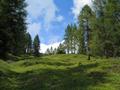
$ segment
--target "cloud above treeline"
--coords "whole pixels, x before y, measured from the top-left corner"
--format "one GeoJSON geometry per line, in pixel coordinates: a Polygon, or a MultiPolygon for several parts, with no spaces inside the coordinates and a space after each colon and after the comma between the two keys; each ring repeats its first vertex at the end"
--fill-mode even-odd
{"type": "MultiPolygon", "coordinates": [[[[26,1],[28,5],[26,9],[28,13],[27,22],[28,23],[27,28],[28,28],[27,31],[31,34],[32,38],[33,39],[37,33],[39,36],[41,32],[42,34],[45,29],[47,33],[52,32],[51,27],[53,30],[54,24],[52,23],[60,23],[64,22],[65,17],[62,15],[61,14],[58,7],[55,3],[54,0],[26,0],[26,1]]],[[[78,16],[80,12],[80,11],[85,4],[91,5],[89,4],[91,4],[91,0],[73,0],[73,6],[71,6],[72,8],[70,12],[73,13],[73,16],[75,20],[78,16]]],[[[52,35],[51,39],[50,37],[48,41],[49,44],[43,44],[45,43],[41,42],[41,51],[44,52],[46,51],[46,49],[52,46],[54,47],[52,48],[57,48],[58,46],[62,41],[60,43],[59,39],[60,40],[59,36],[55,35],[52,35]]],[[[40,37],[43,41],[44,39],[45,38],[40,36],[40,37]]],[[[66,4],[68,1],[70,0],[66,0],[66,4]]]]}
{"type": "Polygon", "coordinates": [[[48,48],[49,50],[52,46],[53,49],[58,48],[58,47],[60,44],[61,43],[61,44],[65,41],[61,41],[61,42],[57,42],[52,44],[46,45],[48,44],[41,44],[41,48],[40,52],[43,53],[45,53],[48,48]]]}

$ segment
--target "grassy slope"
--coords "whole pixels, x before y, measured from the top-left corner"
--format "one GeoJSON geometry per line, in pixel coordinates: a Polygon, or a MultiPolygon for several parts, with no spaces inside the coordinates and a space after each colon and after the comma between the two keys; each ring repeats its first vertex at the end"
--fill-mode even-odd
{"type": "Polygon", "coordinates": [[[86,56],[82,55],[54,55],[52,56],[47,56],[40,58],[26,59],[24,62],[23,60],[15,62],[9,64],[0,60],[0,90],[120,90],[120,59],[100,59],[92,58],[92,60],[90,61],[88,61],[86,56]]]}

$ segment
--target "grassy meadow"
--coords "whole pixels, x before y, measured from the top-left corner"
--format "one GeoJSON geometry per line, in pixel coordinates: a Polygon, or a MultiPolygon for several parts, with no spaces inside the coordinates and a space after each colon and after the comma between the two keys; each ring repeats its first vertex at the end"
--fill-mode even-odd
{"type": "Polygon", "coordinates": [[[83,55],[53,55],[51,56],[45,56],[36,58],[32,57],[24,60],[14,61],[16,62],[11,61],[7,62],[0,60],[0,90],[120,90],[120,59],[118,58],[115,59],[111,58],[107,59],[101,58],[97,58],[91,57],[93,58],[89,61],[87,60],[87,56],[83,55]]]}

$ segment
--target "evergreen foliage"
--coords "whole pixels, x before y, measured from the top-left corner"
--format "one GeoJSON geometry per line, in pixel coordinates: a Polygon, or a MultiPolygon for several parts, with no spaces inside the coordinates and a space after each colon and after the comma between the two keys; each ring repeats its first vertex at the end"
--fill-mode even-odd
{"type": "Polygon", "coordinates": [[[25,0],[0,0],[0,47],[1,45],[0,52],[0,56],[5,58],[7,53],[11,53],[15,55],[19,55],[24,53],[25,49],[25,42],[26,26],[26,21],[25,23],[26,17],[26,11],[25,9],[26,5],[25,0]]]}
{"type": "Polygon", "coordinates": [[[78,18],[78,24],[76,25],[71,25],[69,24],[65,30],[65,34],[64,38],[65,42],[65,47],[68,54],[71,53],[75,53],[75,52],[83,54],[87,54],[89,56],[88,59],[89,59],[91,55],[94,56],[100,56],[113,57],[120,56],[120,29],[119,31],[120,25],[120,1],[118,0],[94,0],[93,2],[93,6],[92,10],[88,5],[85,5],[82,9],[78,18]]]}
{"type": "Polygon", "coordinates": [[[39,53],[40,47],[40,43],[39,36],[37,34],[34,39],[33,44],[34,54],[35,56],[39,56],[40,52],[39,53]]]}
{"type": "Polygon", "coordinates": [[[66,52],[65,51],[64,44],[61,44],[61,42],[57,50],[57,54],[65,54],[66,52]]]}
{"type": "Polygon", "coordinates": [[[30,34],[28,32],[26,35],[26,52],[27,54],[31,54],[32,52],[32,39],[30,34]]]}

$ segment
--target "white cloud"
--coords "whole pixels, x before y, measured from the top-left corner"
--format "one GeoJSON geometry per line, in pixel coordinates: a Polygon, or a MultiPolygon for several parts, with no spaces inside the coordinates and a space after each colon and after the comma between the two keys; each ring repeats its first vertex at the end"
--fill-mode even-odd
{"type": "Polygon", "coordinates": [[[49,48],[53,47],[53,49],[58,48],[59,44],[65,42],[63,41],[61,42],[57,42],[52,44],[48,44],[47,46],[47,44],[43,44],[42,42],[41,47],[41,48],[40,52],[43,53],[45,53],[48,48],[51,49],[49,48]]]}
{"type": "Polygon", "coordinates": [[[83,7],[83,6],[87,4],[91,6],[92,2],[91,0],[73,0],[73,3],[74,5],[72,9],[72,13],[74,14],[74,17],[76,20],[80,12],[83,7]]]}
{"type": "Polygon", "coordinates": [[[60,22],[64,20],[64,17],[60,15],[57,17],[57,21],[60,22]]]}
{"type": "Polygon", "coordinates": [[[28,3],[28,7],[27,7],[27,10],[31,17],[35,19],[38,19],[40,16],[43,16],[44,17],[44,16],[47,17],[48,15],[53,14],[53,16],[55,16],[54,14],[55,14],[56,11],[57,11],[57,8],[56,5],[54,3],[53,0],[26,0],[27,3],[28,3]],[[45,15],[43,16],[43,15],[45,15]],[[47,12],[47,13],[46,13],[47,12]],[[49,12],[50,12],[50,13],[49,12]]]}
{"type": "Polygon", "coordinates": [[[54,42],[59,42],[61,37],[58,35],[51,35],[48,41],[49,44],[56,43],[54,42]]]}
{"type": "Polygon", "coordinates": [[[36,35],[40,33],[41,27],[41,23],[30,23],[28,26],[28,31],[31,35],[32,37],[32,40],[35,36],[36,35]]]}
{"type": "Polygon", "coordinates": [[[29,15],[31,18],[31,19],[38,20],[40,19],[38,18],[42,18],[43,20],[43,27],[46,28],[47,31],[51,26],[52,22],[62,21],[63,18],[61,17],[63,16],[57,15],[58,10],[59,11],[57,7],[54,2],[54,0],[26,0],[26,1],[28,4],[27,10],[29,15]]]}

